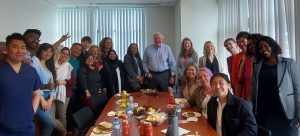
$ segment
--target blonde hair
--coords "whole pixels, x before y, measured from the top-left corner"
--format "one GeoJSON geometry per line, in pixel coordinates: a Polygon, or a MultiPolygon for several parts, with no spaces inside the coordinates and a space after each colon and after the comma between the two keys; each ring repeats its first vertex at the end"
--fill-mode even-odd
{"type": "Polygon", "coordinates": [[[203,52],[204,56],[207,56],[208,55],[206,51],[206,49],[210,44],[212,46],[213,50],[213,54],[215,55],[216,54],[216,50],[214,44],[213,45],[212,41],[206,41],[204,44],[203,48],[203,52]]]}
{"type": "Polygon", "coordinates": [[[100,48],[96,45],[91,45],[89,49],[88,48],[88,53],[92,54],[93,51],[96,47],[97,49],[99,53],[99,54],[96,59],[101,62],[101,55],[100,48]]]}

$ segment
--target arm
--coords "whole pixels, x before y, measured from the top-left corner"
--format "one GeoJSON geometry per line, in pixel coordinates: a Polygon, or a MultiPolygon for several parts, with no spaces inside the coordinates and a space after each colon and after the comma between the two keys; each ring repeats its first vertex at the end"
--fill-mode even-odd
{"type": "Polygon", "coordinates": [[[76,80],[74,70],[72,70],[71,73],[71,78],[68,80],[66,80],[66,87],[69,87],[70,88],[76,85],[76,80]]]}
{"type": "Polygon", "coordinates": [[[172,77],[171,78],[173,77],[174,78],[176,70],[176,62],[171,49],[172,48],[168,47],[168,51],[169,49],[168,54],[169,54],[168,57],[168,62],[169,68],[171,72],[172,77]]]}
{"type": "Polygon", "coordinates": [[[194,52],[191,57],[192,57],[193,64],[196,66],[198,66],[198,55],[196,51],[194,51],[194,52]]]}
{"type": "Polygon", "coordinates": [[[32,102],[33,107],[34,111],[35,114],[39,105],[39,102],[41,98],[39,90],[35,90],[37,91],[33,91],[32,102]]]}
{"type": "Polygon", "coordinates": [[[124,60],[124,67],[126,71],[128,76],[128,80],[131,82],[137,81],[137,77],[138,75],[134,70],[132,63],[132,61],[133,61],[135,60],[131,59],[131,56],[127,55],[125,55],[124,60]]]}
{"type": "Polygon", "coordinates": [[[299,69],[297,63],[293,60],[292,59],[290,68],[291,73],[292,83],[295,95],[295,104],[296,116],[298,120],[298,125],[299,127],[300,119],[300,81],[299,83],[300,79],[299,69]]]}
{"type": "Polygon", "coordinates": [[[199,60],[198,64],[199,64],[198,68],[204,67],[203,60],[205,57],[203,56],[199,58],[199,60]]]}
{"type": "Polygon", "coordinates": [[[147,52],[148,46],[145,50],[143,57],[143,61],[142,62],[143,68],[146,74],[147,73],[149,72],[148,65],[148,59],[147,52]]]}
{"type": "Polygon", "coordinates": [[[178,73],[178,78],[180,79],[183,75],[183,70],[181,64],[181,58],[182,57],[178,56],[176,65],[178,73]]]}
{"type": "Polygon", "coordinates": [[[88,88],[87,81],[88,83],[87,78],[87,71],[86,67],[82,65],[83,66],[80,66],[78,73],[78,81],[80,85],[81,89],[80,87],[81,90],[78,91],[83,91],[88,90],[88,88]]]}
{"type": "Polygon", "coordinates": [[[255,118],[251,109],[247,102],[241,99],[240,98],[241,102],[241,107],[239,109],[239,113],[240,113],[238,118],[239,118],[240,123],[241,127],[240,131],[238,132],[238,136],[253,136],[257,135],[257,126],[255,118]]]}
{"type": "Polygon", "coordinates": [[[61,37],[57,42],[52,45],[53,49],[57,49],[61,44],[63,42],[69,38],[70,36],[67,34],[69,33],[66,34],[61,36],[61,37]]]}

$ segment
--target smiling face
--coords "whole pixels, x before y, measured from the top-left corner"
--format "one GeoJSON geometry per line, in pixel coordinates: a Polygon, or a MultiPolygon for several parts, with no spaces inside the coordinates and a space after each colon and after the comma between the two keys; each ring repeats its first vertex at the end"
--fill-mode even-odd
{"type": "Polygon", "coordinates": [[[117,56],[115,52],[114,51],[110,51],[108,55],[110,56],[108,56],[110,60],[115,60],[117,56]]]}
{"type": "Polygon", "coordinates": [[[224,46],[228,52],[229,52],[233,55],[235,55],[238,51],[237,50],[237,46],[235,42],[231,40],[228,40],[224,45],[224,46]]]}
{"type": "Polygon", "coordinates": [[[213,91],[219,98],[225,98],[227,95],[229,91],[229,90],[231,87],[230,83],[227,83],[225,79],[220,76],[216,76],[216,78],[215,76],[211,83],[213,91]]]}
{"type": "Polygon", "coordinates": [[[105,49],[111,49],[112,47],[112,43],[111,39],[106,39],[104,46],[105,49]]]}
{"type": "Polygon", "coordinates": [[[69,59],[70,53],[69,55],[69,50],[64,50],[62,51],[61,51],[60,55],[59,62],[63,62],[62,63],[67,61],[69,59]]]}
{"type": "Polygon", "coordinates": [[[91,44],[89,41],[82,41],[81,44],[84,50],[88,50],[91,44]]]}
{"type": "Polygon", "coordinates": [[[195,79],[196,78],[196,74],[197,70],[196,70],[195,66],[189,65],[187,68],[187,72],[186,70],[187,74],[186,72],[188,78],[191,79],[195,79]]]}
{"type": "Polygon", "coordinates": [[[81,45],[78,44],[71,47],[71,53],[72,57],[79,57],[82,51],[82,49],[81,45]]]}
{"type": "Polygon", "coordinates": [[[208,56],[215,54],[214,53],[214,49],[212,44],[211,43],[207,43],[205,46],[205,51],[208,56]]]}
{"type": "Polygon", "coordinates": [[[245,38],[241,38],[237,40],[238,47],[244,52],[246,51],[247,43],[247,39],[245,38]]]}
{"type": "Polygon", "coordinates": [[[14,39],[14,40],[10,41],[12,42],[7,46],[7,59],[10,61],[15,63],[22,62],[23,58],[24,59],[26,51],[26,46],[24,42],[25,41],[19,40],[14,39]]]}
{"type": "Polygon", "coordinates": [[[42,50],[41,55],[41,60],[48,60],[53,56],[53,52],[51,48],[50,48],[46,50],[42,50]]]}
{"type": "Polygon", "coordinates": [[[183,45],[185,50],[190,50],[191,48],[191,42],[189,40],[185,40],[183,45]]]}
{"type": "Polygon", "coordinates": [[[98,57],[100,53],[99,48],[95,47],[91,50],[91,55],[95,58],[97,58],[98,57]]]}
{"type": "Polygon", "coordinates": [[[155,45],[158,47],[160,47],[161,43],[162,45],[163,40],[163,36],[159,33],[155,33],[153,36],[153,40],[155,45]]]}
{"type": "Polygon", "coordinates": [[[133,44],[130,48],[132,54],[134,55],[138,52],[138,48],[136,44],[133,44]]]}
{"type": "Polygon", "coordinates": [[[256,41],[255,41],[251,39],[250,38],[247,42],[247,52],[251,54],[255,54],[256,52],[256,41]]]}
{"type": "Polygon", "coordinates": [[[209,84],[209,82],[211,78],[206,71],[200,70],[198,76],[198,77],[200,84],[205,85],[205,84],[209,84]]]}
{"type": "Polygon", "coordinates": [[[28,45],[29,45],[29,48],[33,50],[37,50],[39,46],[40,38],[40,36],[36,33],[28,33],[25,37],[26,40],[28,45]]]}
{"type": "Polygon", "coordinates": [[[270,45],[265,41],[260,41],[258,46],[258,50],[260,54],[263,58],[270,58],[272,54],[272,49],[270,45]]]}
{"type": "Polygon", "coordinates": [[[94,59],[92,55],[89,55],[87,59],[85,60],[85,64],[88,66],[93,66],[94,62],[94,59]]]}

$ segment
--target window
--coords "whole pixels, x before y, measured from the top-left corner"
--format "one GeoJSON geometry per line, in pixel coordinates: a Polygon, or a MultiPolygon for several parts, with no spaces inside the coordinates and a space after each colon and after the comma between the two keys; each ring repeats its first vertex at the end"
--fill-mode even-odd
{"type": "Polygon", "coordinates": [[[93,40],[93,44],[98,45],[102,38],[107,37],[112,38],[113,46],[117,53],[119,57],[119,59],[123,60],[123,56],[125,56],[128,47],[130,43],[137,43],[139,46],[139,51],[141,54],[144,49],[145,41],[145,13],[144,8],[99,8],[96,7],[92,8],[65,8],[59,9],[59,36],[67,33],[71,36],[69,40],[66,41],[66,46],[69,47],[75,42],[79,42],[83,36],[90,36],[93,40]]]}

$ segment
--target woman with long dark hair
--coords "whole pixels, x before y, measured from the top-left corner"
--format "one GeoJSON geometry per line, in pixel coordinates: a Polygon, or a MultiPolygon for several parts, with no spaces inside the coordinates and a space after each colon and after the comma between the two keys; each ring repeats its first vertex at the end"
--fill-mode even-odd
{"type": "Polygon", "coordinates": [[[144,80],[144,75],[145,73],[142,67],[142,61],[140,55],[138,51],[138,47],[136,43],[131,43],[127,50],[127,54],[124,57],[124,66],[127,73],[127,78],[129,82],[130,87],[130,91],[137,91],[142,87],[144,80]]]}
{"type": "Polygon", "coordinates": [[[121,90],[126,89],[127,89],[125,82],[126,75],[123,63],[121,60],[119,60],[115,50],[112,49],[108,51],[108,57],[106,61],[104,61],[104,68],[100,71],[101,75],[104,79],[104,86],[105,86],[107,90],[107,94],[108,98],[110,98],[114,95],[118,93],[120,93],[121,90]]]}
{"type": "Polygon", "coordinates": [[[181,83],[184,73],[184,71],[189,64],[195,64],[193,65],[198,66],[198,55],[196,51],[194,50],[192,41],[191,40],[191,39],[186,37],[186,38],[183,39],[181,45],[181,50],[179,56],[178,56],[176,65],[178,73],[178,85],[181,85],[181,83]]]}
{"type": "Polygon", "coordinates": [[[41,44],[36,53],[36,56],[33,56],[33,59],[35,59],[39,60],[39,63],[32,63],[32,66],[36,69],[39,76],[41,80],[42,84],[40,91],[41,95],[40,105],[37,111],[38,120],[42,126],[41,134],[44,136],[49,136],[53,133],[52,132],[55,127],[55,121],[50,112],[54,95],[55,95],[55,90],[54,92],[55,85],[54,81],[56,81],[56,74],[55,70],[53,53],[54,51],[51,44],[46,43],[42,43],[44,44],[41,44]]]}

